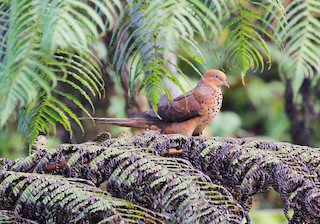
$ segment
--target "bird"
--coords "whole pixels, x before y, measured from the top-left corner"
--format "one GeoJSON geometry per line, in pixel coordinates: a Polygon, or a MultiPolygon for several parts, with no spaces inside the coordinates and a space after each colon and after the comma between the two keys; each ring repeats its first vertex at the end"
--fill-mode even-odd
{"type": "Polygon", "coordinates": [[[230,88],[225,73],[216,69],[210,69],[204,73],[195,87],[195,88],[177,97],[165,104],[158,106],[156,111],[152,109],[139,113],[133,115],[127,118],[110,118],[88,117],[82,117],[81,120],[85,120],[92,119],[98,123],[145,129],[156,130],[163,134],[180,134],[190,136],[198,136],[203,134],[203,131],[209,123],[211,123],[221,109],[223,98],[222,92],[220,87],[223,86],[230,88]]]}
{"type": "Polygon", "coordinates": [[[32,151],[36,151],[44,148],[46,149],[48,145],[48,140],[46,136],[39,134],[41,135],[38,135],[32,145],[32,151]]]}

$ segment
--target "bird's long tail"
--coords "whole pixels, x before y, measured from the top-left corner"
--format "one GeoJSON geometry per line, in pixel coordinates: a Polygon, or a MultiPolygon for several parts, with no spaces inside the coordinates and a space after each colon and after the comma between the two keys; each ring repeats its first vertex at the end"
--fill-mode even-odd
{"type": "Polygon", "coordinates": [[[90,117],[80,117],[79,120],[91,120],[97,123],[103,124],[114,125],[125,127],[130,127],[146,129],[161,129],[161,121],[157,120],[148,119],[135,117],[131,118],[108,118],[90,117]]]}

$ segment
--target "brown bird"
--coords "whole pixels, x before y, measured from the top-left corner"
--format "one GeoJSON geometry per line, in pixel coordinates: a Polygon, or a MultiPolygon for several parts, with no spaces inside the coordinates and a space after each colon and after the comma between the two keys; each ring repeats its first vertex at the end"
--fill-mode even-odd
{"type": "Polygon", "coordinates": [[[194,89],[173,99],[173,100],[166,104],[158,106],[158,117],[153,108],[144,112],[136,114],[128,118],[79,118],[82,119],[92,119],[98,122],[113,125],[146,129],[157,130],[164,134],[182,134],[192,136],[201,135],[206,126],[215,118],[221,107],[223,98],[220,86],[225,86],[229,88],[229,86],[226,80],[226,76],[222,71],[213,69],[204,73],[204,74],[194,89]]]}

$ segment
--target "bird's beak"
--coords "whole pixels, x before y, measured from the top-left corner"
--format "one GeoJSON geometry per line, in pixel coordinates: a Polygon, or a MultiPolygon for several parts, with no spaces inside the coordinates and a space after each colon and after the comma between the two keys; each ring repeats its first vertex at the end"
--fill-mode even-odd
{"type": "Polygon", "coordinates": [[[230,88],[229,84],[225,81],[222,81],[221,85],[226,86],[224,87],[230,88]]]}

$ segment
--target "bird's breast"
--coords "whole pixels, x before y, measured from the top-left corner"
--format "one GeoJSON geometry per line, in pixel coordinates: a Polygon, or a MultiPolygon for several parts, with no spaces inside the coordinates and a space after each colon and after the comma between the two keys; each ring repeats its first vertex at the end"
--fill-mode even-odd
{"type": "Polygon", "coordinates": [[[221,89],[218,86],[217,88],[213,88],[210,86],[211,87],[203,88],[199,94],[202,99],[202,103],[206,104],[215,105],[220,105],[222,104],[222,100],[223,98],[221,89]]]}
{"type": "Polygon", "coordinates": [[[211,86],[208,88],[202,88],[202,92],[200,92],[198,98],[199,98],[198,102],[200,102],[201,106],[201,114],[210,120],[214,118],[220,110],[222,103],[223,98],[221,89],[219,87],[215,88],[212,88],[211,86]]]}

